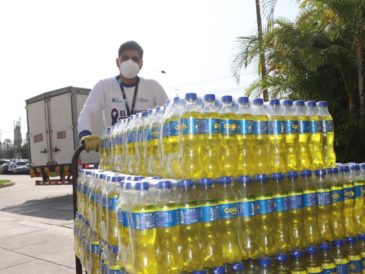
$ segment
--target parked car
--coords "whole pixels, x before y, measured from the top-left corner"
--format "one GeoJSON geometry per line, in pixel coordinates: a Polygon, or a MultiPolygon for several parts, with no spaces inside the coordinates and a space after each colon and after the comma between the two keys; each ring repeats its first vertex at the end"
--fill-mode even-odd
{"type": "Polygon", "coordinates": [[[6,162],[4,162],[4,163],[0,165],[0,173],[3,174],[8,174],[9,170],[10,161],[6,162]]]}
{"type": "Polygon", "coordinates": [[[8,164],[8,168],[7,173],[15,173],[15,169],[19,166],[26,166],[24,165],[29,164],[29,161],[27,160],[16,160],[14,161],[13,161],[8,164]]]}
{"type": "Polygon", "coordinates": [[[16,166],[13,170],[13,173],[16,174],[29,174],[30,172],[30,164],[31,163],[27,162],[24,164],[20,164],[16,166]]]}

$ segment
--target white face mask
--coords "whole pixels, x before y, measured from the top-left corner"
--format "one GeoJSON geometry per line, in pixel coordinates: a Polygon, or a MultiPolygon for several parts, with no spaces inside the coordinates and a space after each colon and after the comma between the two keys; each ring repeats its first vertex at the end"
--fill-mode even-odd
{"type": "Polygon", "coordinates": [[[131,59],[128,60],[121,63],[119,68],[122,75],[126,78],[131,79],[135,78],[138,74],[140,70],[140,66],[131,59]]]}

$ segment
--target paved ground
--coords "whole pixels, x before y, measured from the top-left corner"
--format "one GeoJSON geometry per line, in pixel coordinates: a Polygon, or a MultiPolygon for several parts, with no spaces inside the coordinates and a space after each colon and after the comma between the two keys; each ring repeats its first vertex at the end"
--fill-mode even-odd
{"type": "Polygon", "coordinates": [[[0,188],[0,274],[37,273],[75,273],[75,267],[73,244],[72,195],[72,189],[71,185],[59,186],[35,186],[34,180],[27,175],[0,175],[0,179],[9,179],[15,182],[15,186],[0,188]]]}

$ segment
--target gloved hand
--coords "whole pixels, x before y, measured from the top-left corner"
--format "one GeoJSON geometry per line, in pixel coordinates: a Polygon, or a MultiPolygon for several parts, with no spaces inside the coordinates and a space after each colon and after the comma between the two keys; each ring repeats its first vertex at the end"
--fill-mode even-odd
{"type": "Polygon", "coordinates": [[[99,136],[93,135],[89,135],[81,138],[81,142],[83,145],[86,151],[87,152],[94,151],[98,151],[100,140],[99,136]]]}

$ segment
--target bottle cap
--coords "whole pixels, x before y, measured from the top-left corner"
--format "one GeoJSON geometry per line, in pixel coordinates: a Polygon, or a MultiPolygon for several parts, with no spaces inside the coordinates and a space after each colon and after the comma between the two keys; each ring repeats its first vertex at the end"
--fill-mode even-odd
{"type": "Polygon", "coordinates": [[[124,188],[128,190],[130,190],[132,187],[132,183],[130,182],[125,182],[124,184],[124,188]]]}
{"type": "Polygon", "coordinates": [[[328,174],[338,174],[339,170],[336,166],[335,168],[328,168],[327,171],[328,174]]]}
{"type": "Polygon", "coordinates": [[[334,246],[339,247],[345,246],[344,245],[344,241],[340,239],[336,240],[333,241],[334,246]]]}
{"type": "Polygon", "coordinates": [[[148,115],[152,115],[152,114],[154,110],[152,109],[148,109],[148,115]]]}
{"type": "Polygon", "coordinates": [[[306,252],[311,255],[312,255],[318,252],[318,250],[316,246],[310,246],[306,248],[306,252]]]}
{"type": "Polygon", "coordinates": [[[259,265],[263,267],[267,267],[271,265],[271,258],[269,257],[262,257],[257,261],[259,261],[259,265]]]}
{"type": "Polygon", "coordinates": [[[350,168],[349,167],[344,165],[345,166],[340,166],[340,172],[345,173],[346,171],[346,173],[350,171],[350,168]]]}
{"type": "Polygon", "coordinates": [[[188,188],[193,186],[193,181],[188,179],[184,180],[182,180],[178,181],[177,185],[180,187],[183,187],[188,188]]]}
{"type": "Polygon", "coordinates": [[[330,243],[326,242],[322,242],[324,243],[320,243],[319,248],[324,251],[326,251],[330,250],[330,243]]]}
{"type": "Polygon", "coordinates": [[[173,98],[173,103],[176,103],[174,104],[179,103],[180,99],[178,96],[173,98]]]}
{"type": "Polygon", "coordinates": [[[213,267],[212,269],[212,273],[215,274],[224,274],[225,272],[225,268],[222,266],[218,266],[220,267],[213,267]]]}
{"type": "Polygon", "coordinates": [[[191,273],[193,274],[206,274],[207,273],[206,270],[196,270],[191,273]]]}
{"type": "Polygon", "coordinates": [[[288,255],[284,253],[278,253],[275,257],[276,261],[281,262],[286,262],[288,259],[288,255]]]}
{"type": "Polygon", "coordinates": [[[150,184],[147,182],[137,182],[135,185],[135,189],[138,190],[148,190],[150,188],[150,184]]]}
{"type": "Polygon", "coordinates": [[[243,96],[238,98],[238,102],[241,104],[245,104],[249,103],[249,100],[247,96],[243,96]]]}
{"type": "Polygon", "coordinates": [[[163,180],[165,181],[159,181],[158,184],[158,189],[171,189],[172,187],[172,182],[167,180],[163,180]]]}
{"type": "Polygon", "coordinates": [[[197,94],[195,93],[186,93],[185,96],[185,100],[189,100],[193,101],[197,100],[197,94]]]}
{"type": "Polygon", "coordinates": [[[328,103],[325,101],[318,101],[317,104],[318,107],[328,107],[328,103]]]}
{"type": "Polygon", "coordinates": [[[252,104],[257,105],[263,105],[263,99],[261,98],[256,98],[252,100],[252,104]]]}
{"type": "Polygon", "coordinates": [[[142,113],[142,117],[144,117],[144,118],[148,116],[148,111],[143,111],[142,113]]]}
{"type": "Polygon", "coordinates": [[[352,164],[351,166],[350,164],[350,169],[353,171],[359,171],[360,169],[360,165],[358,164],[352,164]]]}
{"type": "Polygon", "coordinates": [[[228,176],[223,176],[219,178],[219,183],[224,184],[228,184],[232,183],[232,177],[228,176]]]}
{"type": "Polygon", "coordinates": [[[238,182],[241,183],[250,183],[251,181],[251,177],[249,176],[242,176],[238,177],[238,182]]]}
{"type": "Polygon", "coordinates": [[[228,95],[224,95],[226,96],[222,96],[221,101],[225,103],[232,103],[233,99],[232,96],[228,95]]]}
{"type": "Polygon", "coordinates": [[[283,174],[278,172],[279,173],[273,173],[271,174],[271,178],[275,180],[282,180],[284,178],[283,174]]]}
{"type": "Polygon", "coordinates": [[[268,176],[265,174],[257,174],[255,177],[255,181],[266,182],[268,180],[268,176]]]}
{"type": "Polygon", "coordinates": [[[298,249],[293,249],[291,253],[292,257],[297,258],[299,258],[303,256],[304,254],[302,250],[298,249]]]}
{"type": "Polygon", "coordinates": [[[315,107],[316,106],[316,102],[313,100],[309,100],[305,102],[306,106],[311,107],[315,107]]]}
{"type": "Polygon", "coordinates": [[[293,101],[290,99],[284,99],[282,102],[283,105],[286,106],[292,106],[293,105],[293,101]]]}
{"type": "Polygon", "coordinates": [[[112,182],[120,182],[125,178],[122,176],[113,176],[112,178],[112,182]]]}
{"type": "Polygon", "coordinates": [[[134,176],[132,180],[135,181],[140,181],[146,178],[143,176],[134,176]]]}
{"type": "Polygon", "coordinates": [[[358,240],[363,241],[365,241],[365,234],[362,234],[358,235],[358,240]]]}
{"type": "Polygon", "coordinates": [[[232,263],[231,268],[233,271],[240,271],[244,270],[244,264],[240,262],[235,262],[237,263],[232,263]]]}
{"type": "Polygon", "coordinates": [[[325,176],[326,174],[326,170],[324,169],[318,169],[316,170],[315,171],[315,175],[319,177],[320,176],[325,176]]]}
{"type": "Polygon", "coordinates": [[[296,106],[304,106],[305,105],[304,100],[297,100],[292,103],[296,106]]]}
{"type": "Polygon", "coordinates": [[[351,244],[355,244],[357,241],[356,237],[346,237],[346,242],[351,244]]]}
{"type": "Polygon", "coordinates": [[[361,163],[360,165],[361,169],[365,170],[365,163],[361,163]]]}
{"type": "Polygon", "coordinates": [[[301,176],[304,177],[311,177],[312,173],[312,171],[310,170],[302,170],[301,172],[301,176]]]}
{"type": "Polygon", "coordinates": [[[280,103],[279,99],[271,99],[269,102],[270,105],[273,106],[279,106],[280,104],[280,103]]]}
{"type": "Polygon", "coordinates": [[[294,171],[290,171],[286,173],[286,176],[289,178],[297,178],[298,176],[298,172],[294,171]]]}
{"type": "Polygon", "coordinates": [[[205,101],[215,101],[215,94],[207,94],[203,96],[204,100],[205,101]]]}
{"type": "Polygon", "coordinates": [[[204,185],[209,186],[213,184],[213,180],[209,178],[203,178],[198,182],[202,185],[204,185]]]}

